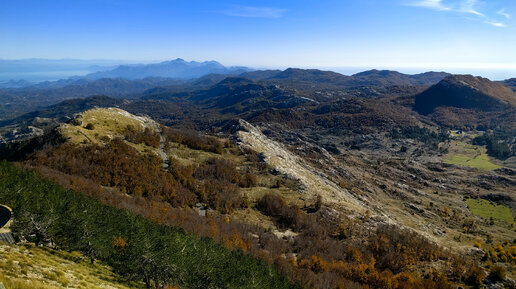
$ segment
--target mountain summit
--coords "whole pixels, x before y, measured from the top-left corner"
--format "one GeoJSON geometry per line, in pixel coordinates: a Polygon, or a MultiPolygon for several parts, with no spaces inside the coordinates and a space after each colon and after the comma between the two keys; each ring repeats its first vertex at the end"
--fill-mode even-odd
{"type": "Polygon", "coordinates": [[[433,112],[435,108],[444,106],[485,111],[500,111],[512,107],[516,107],[516,93],[501,83],[491,81],[488,79],[480,77],[475,77],[471,75],[451,75],[446,78],[415,97],[415,110],[422,114],[429,114],[433,112]]]}
{"type": "Polygon", "coordinates": [[[122,65],[112,70],[98,72],[86,75],[86,77],[91,79],[110,78],[140,79],[148,77],[157,77],[183,79],[191,79],[201,77],[208,74],[238,74],[251,70],[246,67],[226,67],[216,61],[210,61],[200,62],[192,61],[188,62],[180,58],[176,58],[178,59],[152,64],[122,65]]]}

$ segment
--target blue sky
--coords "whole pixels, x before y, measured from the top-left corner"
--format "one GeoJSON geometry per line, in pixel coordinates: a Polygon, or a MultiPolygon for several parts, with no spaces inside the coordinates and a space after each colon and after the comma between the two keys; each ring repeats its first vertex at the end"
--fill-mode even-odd
{"type": "Polygon", "coordinates": [[[311,67],[339,69],[368,68],[374,67],[417,71],[424,70],[473,71],[494,70],[505,73],[511,71],[516,77],[516,0],[355,0],[325,1],[307,0],[285,1],[198,1],[153,0],[137,1],[107,0],[1,0],[0,5],[0,59],[43,58],[112,59],[146,62],[178,58],[190,60],[216,60],[226,65],[245,65],[255,67],[311,67]]]}

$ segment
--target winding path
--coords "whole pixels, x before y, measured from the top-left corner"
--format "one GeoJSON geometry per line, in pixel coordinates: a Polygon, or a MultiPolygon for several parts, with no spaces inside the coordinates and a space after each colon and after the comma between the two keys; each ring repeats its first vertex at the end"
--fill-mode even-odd
{"type": "Polygon", "coordinates": [[[165,145],[165,139],[163,135],[162,134],[162,130],[159,124],[155,124],[155,130],[157,134],[158,134],[160,138],[160,142],[158,150],[158,154],[162,160],[164,169],[167,170],[170,164],[170,160],[169,160],[167,155],[164,149],[165,145]]]}

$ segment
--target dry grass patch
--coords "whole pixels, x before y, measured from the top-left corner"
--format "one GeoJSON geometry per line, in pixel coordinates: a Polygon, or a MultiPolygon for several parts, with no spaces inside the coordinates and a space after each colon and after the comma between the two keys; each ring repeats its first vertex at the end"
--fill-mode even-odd
{"type": "Polygon", "coordinates": [[[149,118],[136,116],[117,108],[96,108],[81,113],[72,124],[63,124],[59,127],[60,133],[73,143],[104,143],[110,139],[123,136],[129,126],[142,131],[146,128],[148,128],[154,131],[157,124],[149,118]]]}
{"type": "Polygon", "coordinates": [[[113,273],[108,266],[99,263],[91,264],[88,259],[77,252],[70,252],[58,251],[41,247],[36,247],[30,244],[18,245],[10,245],[0,244],[0,280],[8,289],[29,288],[41,289],[58,288],[111,288],[115,289],[134,288],[144,288],[143,283],[127,283],[121,282],[121,277],[113,273]]]}

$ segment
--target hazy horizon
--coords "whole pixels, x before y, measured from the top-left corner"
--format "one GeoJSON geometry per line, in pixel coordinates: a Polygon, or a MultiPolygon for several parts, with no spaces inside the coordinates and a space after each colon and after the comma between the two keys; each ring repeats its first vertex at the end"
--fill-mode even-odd
{"type": "MultiPolygon", "coordinates": [[[[55,69],[49,70],[34,68],[31,72],[24,71],[20,72],[4,71],[0,68],[0,81],[21,80],[25,80],[34,82],[49,81],[53,81],[77,76],[81,77],[93,72],[107,70],[111,69],[119,65],[142,64],[150,64],[173,60],[181,57],[173,57],[169,59],[157,60],[134,60],[100,59],[54,59],[36,58],[14,59],[0,59],[7,61],[31,61],[68,62],[77,62],[83,65],[80,69],[73,66],[68,69],[55,69]],[[88,69],[94,66],[98,69],[88,69]]],[[[350,75],[361,72],[374,69],[381,70],[389,70],[396,71],[407,74],[417,74],[431,71],[442,72],[440,71],[456,74],[469,74],[488,78],[495,81],[504,80],[516,77],[516,70],[467,68],[425,67],[372,67],[362,66],[358,67],[348,66],[335,67],[315,66],[260,66],[254,67],[242,63],[234,66],[243,66],[258,70],[277,69],[283,70],[288,68],[317,69],[337,72],[346,75],[350,75]]],[[[218,61],[215,59],[203,60],[187,59],[183,59],[186,61],[195,61],[199,62],[208,61],[218,61]]],[[[227,66],[225,63],[220,63],[227,66]]]]}
{"type": "Polygon", "coordinates": [[[59,59],[122,59],[129,62],[166,60],[178,57],[200,61],[214,59],[228,66],[246,66],[258,68],[284,68],[288,67],[311,68],[370,68],[419,71],[436,70],[469,72],[496,79],[516,77],[516,55],[512,52],[516,44],[516,23],[513,16],[516,12],[516,2],[509,0],[482,1],[478,0],[360,0],[315,2],[306,0],[294,1],[166,1],[162,0],[148,1],[86,0],[70,1],[55,0],[43,1],[28,0],[18,1],[9,0],[0,2],[0,58],[7,59],[42,58],[59,59]]]}

